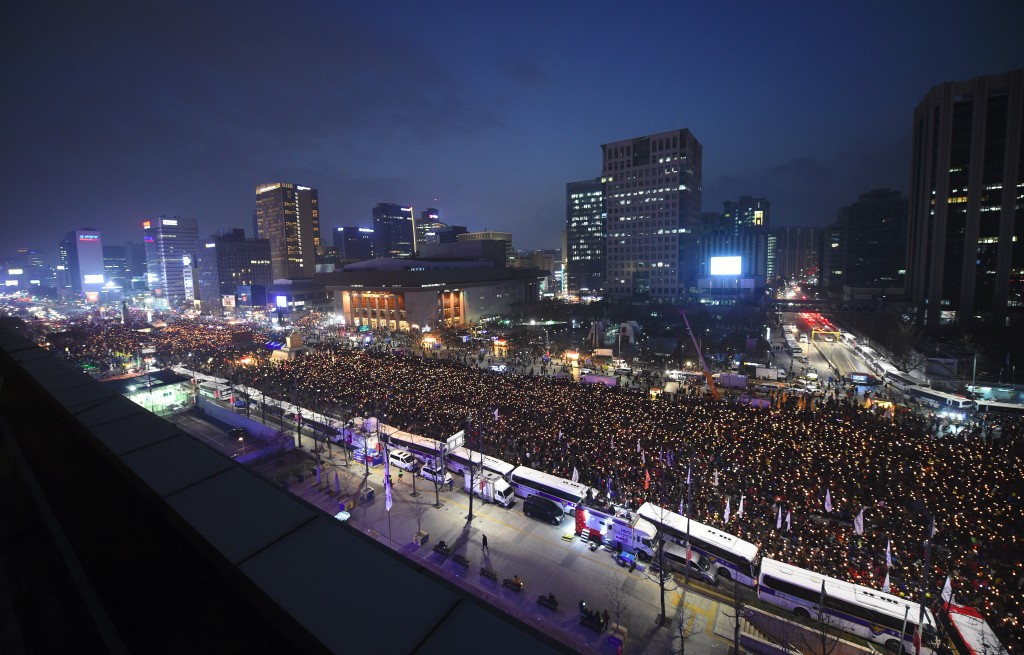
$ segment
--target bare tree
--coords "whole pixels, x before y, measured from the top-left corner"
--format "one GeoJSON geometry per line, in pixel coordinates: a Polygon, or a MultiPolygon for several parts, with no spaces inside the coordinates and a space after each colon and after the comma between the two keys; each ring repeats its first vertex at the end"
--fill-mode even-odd
{"type": "MultiPolygon", "coordinates": [[[[676,624],[676,634],[679,640],[679,655],[685,655],[686,651],[686,641],[699,631],[694,627],[694,615],[686,609],[686,596],[688,589],[684,587],[677,607],[675,616],[676,624]]],[[[676,652],[672,646],[670,640],[670,653],[676,652]]]]}
{"type": "Polygon", "coordinates": [[[606,598],[612,610],[616,626],[621,626],[623,622],[628,616],[627,610],[628,606],[628,594],[626,590],[626,582],[629,578],[625,576],[609,580],[606,587],[606,598]]]}
{"type": "Polygon", "coordinates": [[[923,333],[922,329],[909,323],[897,323],[889,335],[888,346],[895,365],[900,369],[906,372],[910,372],[918,368],[925,360],[925,356],[916,350],[915,345],[920,342],[923,333]]]}
{"type": "Polygon", "coordinates": [[[414,502],[412,505],[412,512],[416,522],[417,528],[417,534],[422,534],[422,521],[429,507],[427,504],[419,502],[414,502]]]}
{"type": "Polygon", "coordinates": [[[740,621],[743,616],[743,609],[745,605],[741,593],[740,585],[734,581],[733,586],[732,608],[733,614],[724,613],[725,616],[734,620],[733,648],[735,653],[740,653],[740,629],[741,625],[740,621]]]}

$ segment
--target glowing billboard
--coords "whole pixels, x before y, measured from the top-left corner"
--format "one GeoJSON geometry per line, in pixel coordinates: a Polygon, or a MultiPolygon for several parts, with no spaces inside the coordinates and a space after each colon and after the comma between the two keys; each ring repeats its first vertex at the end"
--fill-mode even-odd
{"type": "Polygon", "coordinates": [[[738,256],[729,256],[725,257],[710,257],[710,275],[715,276],[733,276],[740,275],[742,271],[742,257],[738,256]]]}

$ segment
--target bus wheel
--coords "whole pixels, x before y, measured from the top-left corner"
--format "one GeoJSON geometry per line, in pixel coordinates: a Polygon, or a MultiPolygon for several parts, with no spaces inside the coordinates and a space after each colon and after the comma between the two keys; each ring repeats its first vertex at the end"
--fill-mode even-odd
{"type": "Polygon", "coordinates": [[[902,646],[899,640],[894,639],[890,639],[885,642],[885,648],[888,652],[893,653],[902,653],[903,651],[902,646]]]}
{"type": "Polygon", "coordinates": [[[731,572],[727,569],[723,568],[719,568],[719,576],[724,579],[731,580],[731,572]]]}
{"type": "Polygon", "coordinates": [[[793,611],[796,616],[803,619],[809,619],[810,617],[809,613],[807,609],[802,607],[796,607],[793,611]]]}
{"type": "Polygon", "coordinates": [[[639,550],[637,552],[637,556],[641,561],[646,562],[650,560],[650,555],[648,555],[645,551],[639,550]]]}

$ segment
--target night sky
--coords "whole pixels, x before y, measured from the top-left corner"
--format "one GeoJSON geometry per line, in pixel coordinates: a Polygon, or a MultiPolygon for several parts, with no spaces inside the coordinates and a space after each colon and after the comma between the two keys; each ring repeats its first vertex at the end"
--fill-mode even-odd
{"type": "Polygon", "coordinates": [[[101,229],[105,243],[141,242],[141,220],[163,214],[198,218],[202,237],[231,226],[250,230],[256,184],[284,180],[318,188],[324,234],[339,225],[371,225],[370,210],[377,201],[438,207],[445,222],[510,232],[519,248],[558,248],[564,223],[565,183],[599,176],[602,143],[687,126],[704,146],[703,209],[720,212],[723,201],[749,194],[771,200],[773,225],[825,225],[860,193],[879,187],[908,188],[912,111],[933,84],[1004,72],[1024,65],[1024,3],[1013,0],[985,2],[461,2],[255,2],[16,3],[6,7],[0,31],[2,55],[1,257],[24,245],[54,253],[61,234],[84,225],[101,229]]]}

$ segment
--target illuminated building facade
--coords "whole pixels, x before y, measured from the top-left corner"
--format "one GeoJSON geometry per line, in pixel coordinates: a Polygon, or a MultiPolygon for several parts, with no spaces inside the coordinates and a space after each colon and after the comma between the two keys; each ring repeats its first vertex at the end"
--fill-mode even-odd
{"type": "Polygon", "coordinates": [[[159,307],[174,307],[181,306],[194,295],[194,282],[193,275],[198,243],[198,223],[196,219],[189,218],[161,216],[155,219],[143,221],[144,245],[146,253],[148,283],[155,305],[159,307]]]}
{"type": "Polygon", "coordinates": [[[439,210],[435,208],[429,208],[420,212],[420,216],[416,222],[415,229],[418,252],[423,244],[430,243],[439,243],[438,233],[449,226],[440,220],[439,215],[439,210]]]}
{"type": "Polygon", "coordinates": [[[341,316],[347,325],[406,332],[413,330],[433,329],[472,324],[484,318],[495,317],[509,313],[517,303],[530,304],[537,302],[540,296],[540,284],[547,274],[540,270],[499,268],[488,262],[466,261],[444,262],[413,260],[379,259],[347,266],[344,270],[320,277],[334,298],[334,311],[341,316]]]}
{"type": "Polygon", "coordinates": [[[913,141],[906,276],[908,297],[916,309],[916,321],[921,324],[984,322],[1007,327],[1024,315],[1024,119],[1024,68],[1007,73],[941,84],[932,88],[915,109],[913,120],[913,141]]]}
{"type": "Polygon", "coordinates": [[[317,189],[290,183],[270,183],[256,186],[256,215],[257,237],[269,240],[271,250],[271,263],[274,279],[312,279],[316,273],[317,255],[321,247],[321,237],[317,189]]]}
{"type": "Polygon", "coordinates": [[[103,249],[101,235],[97,229],[84,228],[68,233],[60,245],[61,264],[64,268],[64,283],[75,295],[80,294],[89,302],[99,302],[101,290],[106,280],[103,249]]]}
{"type": "Polygon", "coordinates": [[[584,296],[599,296],[603,294],[606,269],[606,250],[604,184],[598,179],[566,183],[566,288],[569,294],[584,296]]]}
{"type": "Polygon", "coordinates": [[[602,180],[605,186],[607,253],[606,294],[614,297],[671,301],[685,299],[698,274],[696,233],[699,226],[701,205],[702,146],[687,128],[603,144],[602,180]]]}

